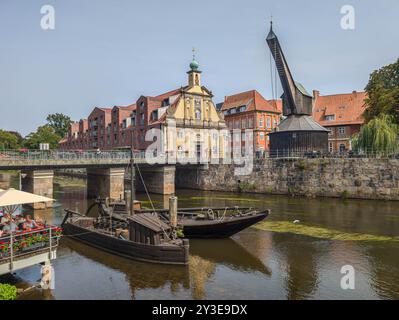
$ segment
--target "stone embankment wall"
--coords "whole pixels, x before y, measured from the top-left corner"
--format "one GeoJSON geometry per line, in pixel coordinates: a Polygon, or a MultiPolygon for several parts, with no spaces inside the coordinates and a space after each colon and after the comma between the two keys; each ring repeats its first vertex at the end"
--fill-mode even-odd
{"type": "Polygon", "coordinates": [[[266,159],[256,162],[251,173],[245,176],[234,175],[234,165],[210,165],[199,168],[187,167],[178,167],[176,173],[176,188],[190,188],[194,189],[238,192],[236,191],[272,194],[283,194],[313,197],[319,196],[328,197],[399,200],[399,159],[355,159],[344,158],[340,159],[266,159]]]}

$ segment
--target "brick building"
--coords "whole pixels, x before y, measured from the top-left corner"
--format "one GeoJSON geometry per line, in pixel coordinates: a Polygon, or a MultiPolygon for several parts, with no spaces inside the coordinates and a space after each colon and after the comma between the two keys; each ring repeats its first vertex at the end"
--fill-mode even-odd
{"type": "Polygon", "coordinates": [[[146,141],[145,137],[148,131],[153,128],[158,128],[161,133],[161,149],[165,154],[190,158],[199,156],[218,157],[224,152],[226,142],[227,129],[223,116],[216,108],[212,100],[213,96],[212,92],[205,87],[201,85],[201,73],[198,62],[193,58],[188,73],[188,82],[186,86],[155,96],[140,96],[135,103],[125,107],[117,106],[110,108],[94,108],[87,120],[81,120],[78,125],[73,124],[70,129],[71,133],[58,143],[61,149],[97,149],[106,150],[118,148],[130,148],[133,144],[134,150],[145,150],[154,141],[146,141]]]}
{"type": "Polygon", "coordinates": [[[363,113],[367,106],[364,101],[366,97],[366,93],[353,91],[352,93],[321,96],[318,90],[314,90],[313,93],[314,98],[313,117],[319,124],[330,130],[328,139],[329,147],[329,152],[344,152],[352,149],[350,141],[351,136],[359,131],[361,126],[364,122],[363,113]]]}
{"type": "Polygon", "coordinates": [[[221,106],[221,111],[223,112],[226,123],[231,132],[235,129],[241,129],[242,133],[241,140],[242,149],[245,145],[245,129],[253,129],[253,150],[257,153],[262,153],[269,149],[269,144],[268,133],[270,132],[279,124],[282,113],[282,104],[281,100],[266,100],[260,93],[255,90],[245,92],[236,94],[231,96],[227,96],[221,106]]]}

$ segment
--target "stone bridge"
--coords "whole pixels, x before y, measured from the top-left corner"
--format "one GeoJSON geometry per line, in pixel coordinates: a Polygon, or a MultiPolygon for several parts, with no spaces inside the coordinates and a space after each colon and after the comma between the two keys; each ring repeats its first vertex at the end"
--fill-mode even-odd
{"type": "MultiPolygon", "coordinates": [[[[53,197],[53,184],[54,170],[59,169],[64,169],[79,168],[86,169],[87,175],[87,193],[88,197],[108,197],[112,199],[118,199],[124,196],[124,191],[125,179],[130,177],[128,170],[131,159],[131,153],[129,149],[126,151],[75,151],[0,151],[0,170],[21,170],[21,176],[22,190],[49,197],[53,197]]],[[[140,176],[141,175],[149,192],[168,195],[175,193],[175,180],[176,164],[149,164],[142,154],[135,154],[135,161],[136,166],[135,171],[137,189],[140,190],[144,189],[140,176]],[[138,169],[140,174],[137,173],[138,169]]],[[[43,208],[46,204],[37,204],[34,208],[43,208]]]]}

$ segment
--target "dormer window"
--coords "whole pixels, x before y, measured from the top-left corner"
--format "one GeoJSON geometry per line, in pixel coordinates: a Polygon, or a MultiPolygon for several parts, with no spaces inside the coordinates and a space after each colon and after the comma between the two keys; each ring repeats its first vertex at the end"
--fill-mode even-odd
{"type": "Polygon", "coordinates": [[[326,115],[325,117],[325,121],[334,121],[335,119],[335,115],[326,115]]]}
{"type": "Polygon", "coordinates": [[[246,111],[247,107],[246,105],[243,105],[237,108],[237,112],[242,112],[246,111]]]}

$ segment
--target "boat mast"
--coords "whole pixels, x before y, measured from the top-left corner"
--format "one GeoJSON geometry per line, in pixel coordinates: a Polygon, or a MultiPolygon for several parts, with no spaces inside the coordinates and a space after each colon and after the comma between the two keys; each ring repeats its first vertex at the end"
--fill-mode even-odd
{"type": "Polygon", "coordinates": [[[131,177],[131,194],[130,213],[132,215],[134,215],[134,211],[135,193],[135,178],[134,159],[134,140],[133,129],[132,127],[131,144],[131,157],[130,161],[131,177]]]}

